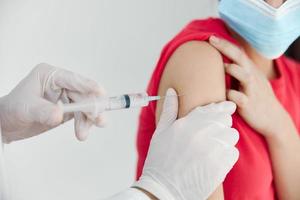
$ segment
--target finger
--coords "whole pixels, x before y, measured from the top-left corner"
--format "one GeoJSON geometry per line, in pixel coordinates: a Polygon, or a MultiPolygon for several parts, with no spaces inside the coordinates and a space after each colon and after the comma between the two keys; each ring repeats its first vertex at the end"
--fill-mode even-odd
{"type": "Polygon", "coordinates": [[[239,157],[239,153],[238,149],[234,147],[235,148],[230,147],[232,148],[225,148],[221,153],[219,156],[219,161],[218,159],[220,170],[217,170],[216,173],[217,177],[220,177],[220,182],[223,182],[226,176],[230,171],[236,163],[237,162],[239,157]]]}
{"type": "Polygon", "coordinates": [[[74,118],[74,113],[67,113],[63,115],[63,122],[61,123],[64,123],[74,118]]]}
{"type": "Polygon", "coordinates": [[[228,90],[227,92],[227,96],[228,100],[232,101],[237,104],[237,106],[241,108],[245,107],[246,103],[247,105],[248,98],[244,93],[234,90],[228,90]]]}
{"type": "MultiPolygon", "coordinates": [[[[68,98],[70,98],[73,103],[77,103],[86,102],[86,103],[90,102],[92,105],[95,102],[97,97],[95,95],[89,94],[81,94],[77,92],[67,91],[68,98]]],[[[90,112],[84,112],[85,115],[92,120],[94,120],[98,115],[98,109],[97,111],[95,107],[93,111],[91,108],[90,112]]]]}
{"type": "Polygon", "coordinates": [[[100,95],[104,95],[106,93],[105,92],[104,88],[99,85],[96,81],[86,78],[73,72],[61,69],[57,69],[55,72],[51,73],[49,78],[49,83],[51,84],[51,88],[55,90],[63,89],[67,89],[71,91],[82,93],[82,94],[93,93],[100,95]]]}
{"type": "Polygon", "coordinates": [[[68,91],[64,89],[63,89],[60,96],[59,100],[63,102],[61,103],[68,104],[66,103],[71,103],[71,100],[68,96],[68,91]]]}
{"type": "Polygon", "coordinates": [[[197,107],[197,110],[204,113],[227,113],[231,115],[235,112],[236,108],[236,104],[234,102],[228,101],[222,101],[224,102],[217,103],[213,103],[205,106],[201,106],[197,107]]]}
{"type": "MultiPolygon", "coordinates": [[[[229,148],[225,149],[221,149],[223,150],[219,153],[212,156],[211,157],[209,166],[211,170],[212,169],[208,176],[211,177],[213,181],[214,180],[211,184],[212,188],[216,188],[218,186],[223,183],[228,173],[230,172],[234,165],[237,161],[239,156],[239,151],[235,148],[229,148]]],[[[210,191],[213,192],[213,191],[214,190],[210,191]]]]}
{"type": "MultiPolygon", "coordinates": [[[[71,103],[70,100],[67,95],[67,91],[66,90],[62,90],[62,92],[59,99],[58,104],[61,108],[63,111],[63,104],[71,103]]],[[[64,113],[63,119],[63,123],[64,123],[74,118],[74,113],[64,113]]]]}
{"type": "Polygon", "coordinates": [[[233,147],[235,148],[228,148],[225,150],[224,151],[222,155],[223,164],[225,172],[227,172],[227,173],[231,170],[238,160],[239,156],[239,152],[237,148],[233,147]]]}
{"type": "Polygon", "coordinates": [[[223,64],[225,65],[225,69],[226,73],[230,75],[239,81],[243,86],[247,86],[247,85],[249,82],[249,78],[250,78],[249,74],[246,70],[246,69],[239,66],[235,64],[223,64]]]}
{"type": "Polygon", "coordinates": [[[50,127],[54,127],[62,123],[63,119],[63,112],[60,106],[57,105],[45,100],[46,99],[39,98],[33,101],[35,101],[36,102],[32,102],[32,106],[28,108],[27,113],[32,121],[40,123],[46,125],[50,127]]]}
{"type": "MultiPolygon", "coordinates": [[[[105,114],[103,113],[104,109],[105,108],[100,108],[100,105],[97,104],[97,109],[95,108],[94,112],[84,112],[87,118],[88,118],[95,123],[94,124],[98,127],[105,127],[107,124],[107,119],[105,114]]],[[[74,102],[81,102],[90,100],[93,101],[97,98],[95,95],[89,94],[81,94],[74,92],[72,92],[68,91],[68,97],[74,102]]]]}
{"type": "Polygon", "coordinates": [[[160,119],[156,128],[162,130],[168,127],[172,124],[173,124],[176,119],[177,119],[178,113],[178,99],[176,91],[172,88],[169,88],[166,93],[166,97],[164,102],[163,109],[161,114],[160,119]]]}
{"type": "Polygon", "coordinates": [[[198,122],[196,123],[200,125],[198,126],[203,126],[204,123],[208,125],[214,125],[212,126],[218,125],[221,127],[231,127],[232,125],[232,115],[225,112],[203,112],[203,110],[198,110],[196,109],[194,110],[182,119],[182,120],[186,119],[186,122],[192,124],[198,122]],[[200,122],[199,119],[202,119],[200,122]]]}
{"type": "Polygon", "coordinates": [[[233,61],[243,67],[247,65],[248,65],[247,60],[248,60],[246,55],[240,48],[228,41],[217,37],[215,36],[211,36],[209,39],[210,44],[214,46],[217,49],[223,54],[225,55],[233,61]]]}
{"type": "Polygon", "coordinates": [[[106,127],[107,125],[108,124],[106,115],[103,113],[101,114],[99,114],[93,121],[96,126],[102,128],[102,127],[106,127]]]}
{"type": "MultiPolygon", "coordinates": [[[[63,113],[63,122],[61,123],[64,123],[74,118],[74,113],[63,113]]],[[[59,101],[57,104],[60,108],[62,110],[64,110],[64,106],[62,102],[59,101]]]]}
{"type": "Polygon", "coordinates": [[[197,125],[193,127],[194,131],[198,131],[199,129],[203,129],[204,126],[207,131],[205,132],[215,132],[220,130],[218,129],[230,128],[232,125],[232,116],[229,114],[223,112],[215,113],[207,113],[195,112],[187,115],[185,118],[181,119],[186,121],[186,124],[191,124],[191,125],[195,124],[197,125]],[[201,119],[200,121],[198,120],[201,119]]]}
{"type": "Polygon", "coordinates": [[[211,132],[212,133],[208,136],[215,139],[219,142],[226,146],[231,147],[235,146],[237,143],[239,139],[239,134],[237,130],[233,128],[224,128],[220,129],[216,128],[215,131],[211,132]]]}
{"type": "Polygon", "coordinates": [[[75,121],[75,132],[76,138],[80,141],[85,141],[87,138],[89,134],[89,130],[93,124],[92,121],[87,118],[82,113],[78,112],[76,112],[74,117],[75,121]]]}
{"type": "Polygon", "coordinates": [[[217,103],[213,103],[206,106],[202,106],[198,107],[188,114],[185,118],[188,118],[191,123],[196,120],[197,120],[202,117],[202,122],[205,123],[209,123],[218,124],[222,127],[231,127],[232,125],[232,117],[231,115],[235,112],[236,108],[236,104],[234,102],[230,101],[225,101],[223,102],[217,103]]]}

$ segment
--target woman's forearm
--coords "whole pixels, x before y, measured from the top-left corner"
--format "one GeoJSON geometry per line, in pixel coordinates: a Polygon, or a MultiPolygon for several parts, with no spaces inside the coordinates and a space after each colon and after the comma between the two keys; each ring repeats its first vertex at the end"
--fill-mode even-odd
{"type": "Polygon", "coordinates": [[[266,138],[269,148],[269,150],[272,162],[275,183],[278,196],[279,200],[284,200],[288,199],[291,200],[295,200],[300,199],[300,162],[300,155],[299,157],[300,149],[300,138],[297,130],[292,120],[288,114],[284,119],[284,120],[279,122],[282,126],[282,128],[277,130],[279,132],[272,134],[270,138],[266,138]]]}

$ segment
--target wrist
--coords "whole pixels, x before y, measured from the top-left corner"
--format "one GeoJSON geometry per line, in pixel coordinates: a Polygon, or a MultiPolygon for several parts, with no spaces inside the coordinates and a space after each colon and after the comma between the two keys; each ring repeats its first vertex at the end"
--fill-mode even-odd
{"type": "MultiPolygon", "coordinates": [[[[105,199],[106,200],[122,200],[126,199],[135,200],[153,200],[153,199],[152,199],[142,191],[138,189],[134,188],[128,188],[126,190],[115,195],[105,199]]],[[[155,198],[154,200],[157,200],[155,198]]]]}
{"type": "Polygon", "coordinates": [[[274,128],[270,134],[267,134],[267,136],[265,138],[268,144],[271,145],[279,146],[285,143],[283,142],[290,136],[296,136],[297,138],[297,130],[292,119],[287,111],[284,110],[280,116],[279,114],[278,120],[273,123],[274,124],[274,128]]]}
{"type": "MultiPolygon", "coordinates": [[[[146,176],[142,176],[138,181],[134,183],[132,187],[141,189],[148,192],[150,194],[156,199],[162,199],[171,200],[175,200],[174,196],[173,195],[168,188],[163,185],[158,181],[155,180],[151,177],[146,176]]],[[[179,197],[178,199],[180,199],[179,197]]]]}
{"type": "Polygon", "coordinates": [[[143,193],[148,197],[149,197],[149,199],[153,200],[157,200],[159,199],[154,196],[154,195],[147,191],[141,188],[137,187],[131,187],[133,188],[137,190],[138,190],[143,193]]]}
{"type": "Polygon", "coordinates": [[[291,119],[289,114],[279,102],[276,102],[276,104],[272,106],[272,113],[269,113],[268,118],[269,124],[263,132],[266,140],[271,140],[276,139],[282,136],[286,129],[290,124],[291,119]]]}

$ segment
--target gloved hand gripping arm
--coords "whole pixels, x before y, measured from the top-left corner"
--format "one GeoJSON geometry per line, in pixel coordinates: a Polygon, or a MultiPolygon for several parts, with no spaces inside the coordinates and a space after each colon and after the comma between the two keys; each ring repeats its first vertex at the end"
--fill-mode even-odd
{"type": "Polygon", "coordinates": [[[138,181],[132,186],[142,190],[130,189],[107,200],[131,199],[131,200],[154,199],[153,196],[158,199],[167,200],[204,200],[221,184],[230,170],[238,159],[238,151],[234,146],[237,142],[239,137],[238,132],[232,128],[232,115],[236,108],[235,104],[231,102],[224,102],[196,108],[190,114],[183,118],[177,120],[178,106],[177,94],[173,89],[169,89],[167,93],[162,114],[156,130],[152,139],[142,175],[138,181]],[[148,196],[140,194],[142,191],[146,191],[153,195],[148,196]]]}

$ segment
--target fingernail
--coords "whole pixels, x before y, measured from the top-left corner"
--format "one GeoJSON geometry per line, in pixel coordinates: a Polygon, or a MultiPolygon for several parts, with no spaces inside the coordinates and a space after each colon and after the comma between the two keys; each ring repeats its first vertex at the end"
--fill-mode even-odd
{"type": "Polygon", "coordinates": [[[88,132],[86,131],[82,131],[77,135],[76,135],[78,140],[81,142],[86,141],[88,137],[88,132]]]}
{"type": "Polygon", "coordinates": [[[209,40],[210,42],[215,44],[219,43],[220,39],[219,38],[215,36],[211,36],[209,40]]]}
{"type": "Polygon", "coordinates": [[[166,96],[177,96],[177,95],[176,91],[172,88],[168,88],[167,93],[166,91],[166,96]]]}

